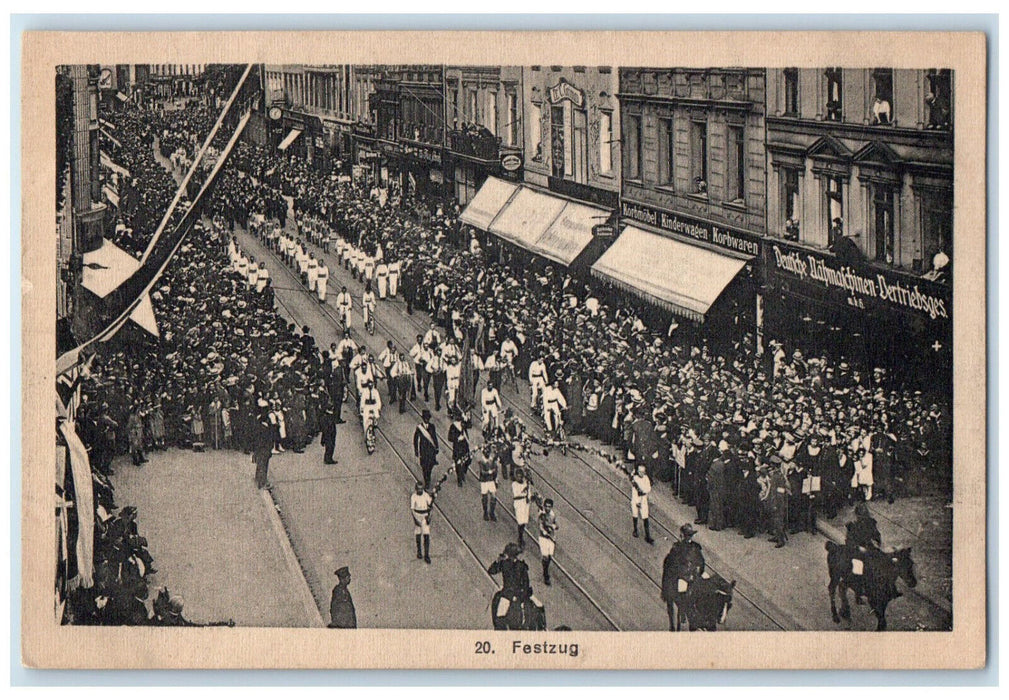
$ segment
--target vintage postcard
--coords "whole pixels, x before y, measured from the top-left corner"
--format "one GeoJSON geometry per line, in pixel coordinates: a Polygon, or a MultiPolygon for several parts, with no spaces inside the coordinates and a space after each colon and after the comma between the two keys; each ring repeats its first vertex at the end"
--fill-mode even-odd
{"type": "Polygon", "coordinates": [[[985,461],[986,43],[981,33],[396,32],[163,33],[28,33],[23,37],[22,178],[23,232],[23,663],[38,668],[500,668],[519,669],[840,668],[881,669],[977,668],[986,662],[985,461]]]}

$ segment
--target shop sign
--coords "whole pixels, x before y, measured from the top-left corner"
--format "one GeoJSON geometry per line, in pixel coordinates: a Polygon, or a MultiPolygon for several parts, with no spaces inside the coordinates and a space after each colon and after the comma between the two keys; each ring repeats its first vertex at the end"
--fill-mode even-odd
{"type": "Polygon", "coordinates": [[[434,148],[428,148],[411,144],[403,144],[402,150],[405,154],[422,161],[440,165],[442,162],[442,157],[440,149],[434,148]]]}
{"type": "Polygon", "coordinates": [[[507,172],[514,172],[522,167],[522,156],[515,154],[507,154],[501,157],[501,167],[507,172]]]}
{"type": "Polygon", "coordinates": [[[584,92],[562,78],[557,84],[549,89],[550,101],[555,104],[566,99],[571,101],[577,108],[581,109],[585,101],[584,92]]]}
{"type": "Polygon", "coordinates": [[[683,216],[676,213],[664,211],[645,205],[624,201],[621,208],[621,217],[642,223],[676,234],[732,251],[756,257],[761,254],[761,242],[755,234],[746,233],[716,224],[683,216]]]}
{"type": "Polygon", "coordinates": [[[852,307],[860,309],[879,305],[901,311],[907,311],[936,320],[949,319],[952,308],[949,287],[899,273],[872,269],[862,265],[850,265],[827,256],[779,243],[769,245],[767,268],[784,277],[798,280],[805,285],[823,291],[852,307]]]}

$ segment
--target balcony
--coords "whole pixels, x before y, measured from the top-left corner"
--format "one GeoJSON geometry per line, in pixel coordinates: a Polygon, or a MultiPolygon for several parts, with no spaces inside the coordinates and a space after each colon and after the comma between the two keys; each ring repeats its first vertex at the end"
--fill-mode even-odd
{"type": "Polygon", "coordinates": [[[428,124],[418,123],[403,123],[400,127],[400,138],[402,139],[424,144],[441,146],[443,135],[442,128],[428,124]]]}
{"type": "Polygon", "coordinates": [[[484,127],[480,126],[467,126],[461,129],[451,130],[449,134],[450,149],[454,152],[461,155],[468,155],[485,161],[498,160],[500,151],[501,140],[484,127]]]}

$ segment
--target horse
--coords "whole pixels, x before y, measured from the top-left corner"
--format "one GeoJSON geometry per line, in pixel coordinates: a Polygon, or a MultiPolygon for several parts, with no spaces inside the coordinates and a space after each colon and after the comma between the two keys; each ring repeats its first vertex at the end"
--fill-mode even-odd
{"type": "Polygon", "coordinates": [[[670,631],[680,631],[687,618],[687,610],[689,606],[689,591],[695,582],[701,580],[705,565],[700,547],[692,543],[689,547],[681,541],[673,546],[663,562],[662,590],[661,594],[662,600],[666,602],[670,625],[670,631]]]}
{"type": "Polygon", "coordinates": [[[835,623],[840,623],[840,617],[850,621],[851,613],[847,594],[848,588],[855,592],[857,604],[865,597],[877,620],[876,631],[885,631],[887,627],[885,612],[890,601],[902,595],[896,586],[897,578],[903,579],[910,588],[916,587],[917,581],[910,546],[890,553],[874,549],[866,549],[835,543],[829,540],[826,544],[829,578],[828,590],[830,598],[832,618],[835,623]],[[840,589],[841,607],[839,616],[835,600],[835,592],[840,589]]]}
{"type": "Polygon", "coordinates": [[[492,599],[490,608],[494,630],[533,630],[540,631],[548,629],[544,605],[533,596],[523,598],[519,597],[505,596],[504,590],[496,592],[492,599]]]}
{"type": "Polygon", "coordinates": [[[717,625],[725,623],[728,612],[732,606],[732,595],[736,584],[735,580],[727,583],[721,576],[711,577],[702,577],[691,584],[686,596],[686,614],[690,631],[716,631],[717,625]]]}

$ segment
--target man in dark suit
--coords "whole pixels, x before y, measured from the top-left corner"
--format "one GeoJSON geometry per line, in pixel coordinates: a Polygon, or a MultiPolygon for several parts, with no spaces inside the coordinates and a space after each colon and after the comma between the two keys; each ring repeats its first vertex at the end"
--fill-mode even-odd
{"type": "Polygon", "coordinates": [[[439,448],[436,428],[431,420],[432,414],[428,409],[423,409],[422,414],[422,421],[415,430],[413,441],[415,455],[419,460],[424,477],[424,490],[431,490],[431,477],[433,469],[437,462],[437,456],[439,448]]]}

